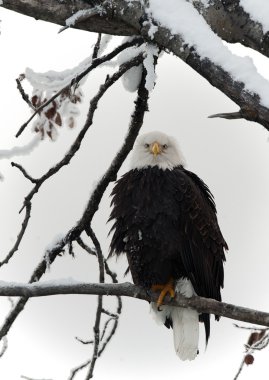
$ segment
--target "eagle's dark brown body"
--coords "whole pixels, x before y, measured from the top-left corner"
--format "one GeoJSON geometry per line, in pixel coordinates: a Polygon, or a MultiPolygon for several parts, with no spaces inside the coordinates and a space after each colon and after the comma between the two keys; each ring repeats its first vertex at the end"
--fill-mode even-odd
{"type": "MultiPolygon", "coordinates": [[[[163,170],[156,166],[139,169],[135,169],[128,172],[117,182],[112,193],[112,203],[113,209],[109,220],[115,220],[112,230],[114,231],[111,243],[111,254],[117,254],[126,253],[134,283],[149,289],[153,284],[166,284],[171,277],[176,280],[183,277],[190,280],[197,295],[221,300],[220,290],[223,285],[223,263],[225,259],[224,250],[228,248],[219,228],[216,216],[216,210],[213,198],[208,188],[198,176],[180,166],[174,168],[163,170]]],[[[204,314],[199,318],[205,323],[207,339],[209,335],[209,316],[204,314]]]]}

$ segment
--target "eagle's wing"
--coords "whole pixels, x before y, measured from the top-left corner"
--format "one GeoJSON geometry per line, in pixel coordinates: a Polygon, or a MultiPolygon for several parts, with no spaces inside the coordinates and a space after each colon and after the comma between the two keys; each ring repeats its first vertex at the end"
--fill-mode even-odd
{"type": "Polygon", "coordinates": [[[228,248],[220,230],[217,219],[215,205],[213,197],[205,183],[197,176],[193,173],[184,169],[176,169],[175,174],[177,191],[175,192],[175,196],[179,214],[180,234],[180,242],[179,253],[186,272],[191,280],[195,290],[198,295],[221,300],[220,289],[223,285],[224,274],[223,271],[223,262],[225,258],[224,250],[228,248]]]}

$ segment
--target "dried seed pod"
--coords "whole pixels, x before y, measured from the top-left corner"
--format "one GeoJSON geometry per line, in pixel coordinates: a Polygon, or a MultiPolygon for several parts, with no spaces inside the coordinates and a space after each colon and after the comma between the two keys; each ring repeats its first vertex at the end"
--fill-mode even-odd
{"type": "Polygon", "coordinates": [[[250,365],[253,364],[254,360],[254,359],[253,355],[249,354],[247,354],[244,359],[244,361],[246,365],[250,365]]]}

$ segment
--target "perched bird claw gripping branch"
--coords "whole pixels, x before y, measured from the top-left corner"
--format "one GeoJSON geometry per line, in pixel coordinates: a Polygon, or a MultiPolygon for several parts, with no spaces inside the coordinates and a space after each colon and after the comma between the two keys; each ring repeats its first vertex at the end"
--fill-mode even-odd
{"type": "Polygon", "coordinates": [[[192,309],[162,305],[167,293],[172,299],[177,291],[187,297],[196,295],[221,301],[220,290],[223,286],[224,277],[223,264],[225,257],[224,251],[228,249],[218,224],[213,196],[203,181],[195,174],[185,169],[183,156],[174,138],[159,132],[152,132],[138,137],[131,160],[131,169],[118,180],[112,192],[112,209],[110,220],[114,220],[110,255],[126,253],[134,284],[144,287],[148,291],[161,291],[157,303],[151,302],[151,310],[156,320],[173,329],[174,344],[177,355],[183,360],[192,360],[198,355],[199,321],[204,323],[207,344],[210,333],[210,314],[200,313],[192,309]]]}

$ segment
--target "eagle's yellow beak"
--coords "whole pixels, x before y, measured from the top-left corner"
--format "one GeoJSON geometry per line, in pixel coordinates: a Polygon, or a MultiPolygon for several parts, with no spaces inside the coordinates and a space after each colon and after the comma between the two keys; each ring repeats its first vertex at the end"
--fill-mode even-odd
{"type": "Polygon", "coordinates": [[[151,147],[151,151],[155,158],[158,154],[162,153],[161,152],[161,148],[159,144],[160,143],[154,142],[152,146],[151,147]]]}

